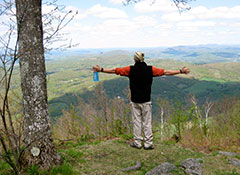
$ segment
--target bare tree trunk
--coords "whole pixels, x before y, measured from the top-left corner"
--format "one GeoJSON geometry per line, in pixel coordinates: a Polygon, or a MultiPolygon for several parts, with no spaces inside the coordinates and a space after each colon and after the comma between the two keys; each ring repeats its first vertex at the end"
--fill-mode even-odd
{"type": "Polygon", "coordinates": [[[213,102],[207,101],[206,102],[204,110],[205,108],[205,122],[207,125],[208,121],[209,113],[211,109],[214,104],[213,102]]]}
{"type": "Polygon", "coordinates": [[[160,107],[161,111],[161,140],[163,140],[163,134],[164,122],[164,118],[163,120],[164,115],[164,111],[163,107],[160,107]]]}
{"type": "Polygon", "coordinates": [[[52,165],[59,165],[62,161],[54,146],[51,134],[50,119],[48,109],[46,79],[45,61],[44,56],[43,35],[41,7],[42,5],[41,0],[15,0],[19,40],[18,47],[19,47],[20,63],[21,85],[23,96],[24,118],[24,140],[26,147],[26,160],[29,165],[37,165],[41,168],[45,168],[49,169],[52,165]]]}
{"type": "Polygon", "coordinates": [[[200,124],[200,126],[199,126],[202,131],[202,118],[200,110],[198,107],[197,100],[194,95],[193,97],[192,95],[191,100],[194,105],[195,111],[195,115],[198,120],[199,120],[200,124]]]}

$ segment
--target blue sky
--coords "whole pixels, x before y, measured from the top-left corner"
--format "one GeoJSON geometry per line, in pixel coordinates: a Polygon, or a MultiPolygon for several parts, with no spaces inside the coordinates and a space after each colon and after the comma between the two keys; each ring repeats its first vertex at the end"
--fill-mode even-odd
{"type": "MultiPolygon", "coordinates": [[[[58,0],[58,4],[65,5],[68,10],[78,11],[78,15],[74,19],[68,26],[64,28],[62,32],[68,33],[67,38],[72,40],[72,44],[79,43],[78,48],[106,48],[129,47],[149,47],[168,46],[187,45],[210,44],[240,44],[240,0],[199,0],[193,1],[190,5],[192,10],[184,12],[180,15],[177,9],[173,4],[171,0],[156,0],[152,6],[151,4],[153,0],[143,0],[139,3],[123,6],[122,0],[58,0]]],[[[51,7],[43,6],[43,13],[47,12],[51,7]]],[[[0,26],[0,34],[2,29],[0,26]]],[[[59,44],[55,43],[56,47],[59,44]]]]}

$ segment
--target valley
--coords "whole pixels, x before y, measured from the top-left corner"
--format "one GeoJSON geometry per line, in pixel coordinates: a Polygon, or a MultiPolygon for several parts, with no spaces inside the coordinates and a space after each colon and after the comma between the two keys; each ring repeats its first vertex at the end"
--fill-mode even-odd
{"type": "MultiPolygon", "coordinates": [[[[188,75],[179,75],[171,77],[158,77],[154,78],[152,90],[152,100],[155,101],[160,98],[171,100],[178,98],[184,99],[190,95],[194,95],[200,103],[204,103],[208,99],[213,101],[218,100],[224,97],[240,96],[240,75],[239,71],[240,65],[237,55],[239,51],[234,46],[230,49],[225,47],[202,47],[177,47],[182,49],[175,54],[176,48],[167,48],[159,53],[154,49],[146,48],[142,48],[146,56],[146,63],[164,69],[179,69],[183,66],[189,67],[192,72],[188,75]],[[191,60],[181,59],[183,58],[178,56],[183,54],[191,55],[191,60]],[[222,50],[221,54],[216,55],[212,57],[211,53],[222,50]],[[161,54],[173,54],[172,58],[168,58],[161,54]],[[200,60],[210,60],[203,64],[199,64],[200,60]],[[226,51],[234,57],[227,57],[226,51]],[[204,49],[207,54],[202,54],[204,49]],[[218,60],[223,60],[223,62],[218,60]]],[[[46,62],[47,70],[48,93],[50,114],[54,118],[62,115],[62,110],[78,104],[78,98],[80,97],[87,101],[94,98],[94,87],[99,83],[103,85],[105,91],[110,98],[119,97],[126,99],[126,92],[128,88],[128,78],[119,76],[99,73],[100,82],[94,83],[92,79],[93,74],[91,67],[97,64],[105,68],[122,67],[133,64],[132,54],[135,52],[131,49],[127,50],[113,50],[109,49],[107,50],[97,50],[81,52],[71,52],[63,53],[64,57],[60,57],[57,53],[54,58],[46,62]]],[[[156,106],[152,107],[155,111],[156,106]]],[[[141,48],[135,48],[136,51],[141,48]]]]}

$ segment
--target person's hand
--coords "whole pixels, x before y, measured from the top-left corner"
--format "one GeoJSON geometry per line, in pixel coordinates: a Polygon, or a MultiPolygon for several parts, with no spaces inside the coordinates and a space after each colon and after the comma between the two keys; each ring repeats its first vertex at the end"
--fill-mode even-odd
{"type": "Polygon", "coordinates": [[[181,68],[180,71],[181,74],[186,74],[190,73],[190,69],[185,67],[185,66],[181,68]]]}
{"type": "Polygon", "coordinates": [[[97,67],[93,66],[92,68],[94,72],[100,72],[101,71],[101,67],[98,65],[95,66],[97,67]]]}

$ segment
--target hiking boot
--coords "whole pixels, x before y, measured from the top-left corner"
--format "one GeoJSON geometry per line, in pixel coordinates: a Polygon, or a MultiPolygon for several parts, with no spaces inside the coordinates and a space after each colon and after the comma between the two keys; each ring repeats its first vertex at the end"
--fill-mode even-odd
{"type": "Polygon", "coordinates": [[[152,145],[148,147],[145,147],[144,145],[144,149],[147,150],[153,150],[154,148],[154,146],[152,145]]]}
{"type": "Polygon", "coordinates": [[[136,143],[135,142],[132,142],[131,141],[130,146],[134,148],[141,149],[142,147],[140,145],[140,147],[136,145],[136,143]]]}

